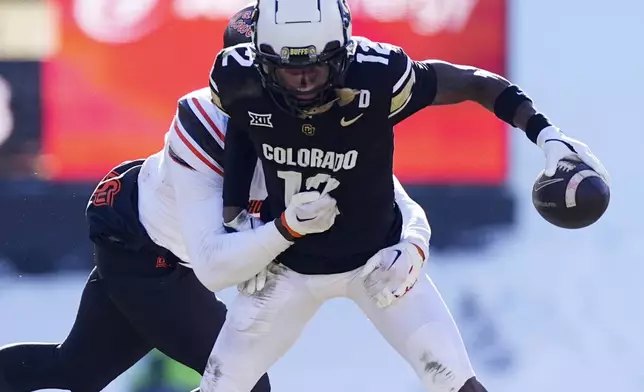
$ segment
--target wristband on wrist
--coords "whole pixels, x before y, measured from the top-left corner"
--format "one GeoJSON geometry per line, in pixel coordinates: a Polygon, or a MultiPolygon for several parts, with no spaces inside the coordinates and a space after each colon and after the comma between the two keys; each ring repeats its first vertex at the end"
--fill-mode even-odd
{"type": "Polygon", "coordinates": [[[494,112],[497,117],[503,121],[515,127],[514,119],[520,106],[527,101],[532,102],[532,101],[517,85],[510,85],[502,91],[500,95],[496,99],[494,103],[494,112]]]}
{"type": "Polygon", "coordinates": [[[302,235],[298,233],[291,228],[289,226],[286,221],[284,213],[277,219],[275,219],[275,223],[276,227],[282,236],[287,240],[291,242],[298,238],[302,238],[302,235]]]}
{"type": "Polygon", "coordinates": [[[553,125],[550,122],[547,117],[540,113],[537,113],[530,117],[527,123],[525,132],[527,137],[534,143],[537,144],[537,139],[542,130],[553,125]]]}

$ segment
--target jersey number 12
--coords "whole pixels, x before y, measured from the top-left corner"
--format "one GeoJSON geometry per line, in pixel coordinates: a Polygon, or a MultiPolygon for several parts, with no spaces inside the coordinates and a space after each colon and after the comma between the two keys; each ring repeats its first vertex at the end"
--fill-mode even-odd
{"type": "MultiPolygon", "coordinates": [[[[278,177],[284,180],[285,184],[284,191],[285,189],[284,198],[285,206],[289,206],[292,196],[302,191],[303,181],[303,177],[302,173],[291,171],[278,171],[277,173],[278,177]]],[[[314,176],[308,177],[305,182],[305,190],[316,190],[324,183],[326,184],[324,188],[321,192],[323,195],[332,191],[340,185],[339,181],[330,175],[322,173],[319,173],[314,176]]]]}

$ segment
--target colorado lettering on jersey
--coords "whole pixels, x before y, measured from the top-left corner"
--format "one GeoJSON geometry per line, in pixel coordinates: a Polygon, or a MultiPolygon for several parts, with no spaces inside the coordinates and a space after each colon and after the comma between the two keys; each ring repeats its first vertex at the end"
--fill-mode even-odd
{"type": "Polygon", "coordinates": [[[265,159],[272,161],[278,164],[306,168],[316,168],[332,170],[333,172],[337,172],[341,170],[350,170],[356,167],[359,153],[355,150],[351,150],[345,153],[339,153],[313,148],[298,148],[300,149],[276,147],[264,143],[262,146],[262,151],[265,159]]]}

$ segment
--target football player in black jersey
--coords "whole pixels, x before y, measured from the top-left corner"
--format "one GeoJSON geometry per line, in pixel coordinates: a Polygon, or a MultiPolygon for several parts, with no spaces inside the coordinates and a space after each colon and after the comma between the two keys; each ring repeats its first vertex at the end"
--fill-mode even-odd
{"type": "Polygon", "coordinates": [[[436,60],[414,61],[401,48],[352,35],[351,13],[345,0],[260,0],[253,14],[253,42],[222,50],[215,60],[210,77],[213,100],[229,117],[225,157],[224,209],[226,221],[234,220],[247,204],[250,183],[258,156],[263,165],[268,193],[267,201],[272,217],[278,217],[297,191],[317,190],[335,197],[340,214],[330,231],[305,237],[291,229],[292,247],[278,257],[279,269],[275,269],[260,296],[238,296],[217,342],[201,385],[203,392],[230,392],[247,390],[267,368],[288,350],[319,306],[329,298],[343,296],[353,299],[391,344],[409,363],[430,391],[477,392],[486,390],[475,378],[459,334],[442,300],[428,278],[418,279],[428,249],[400,236],[400,213],[394,200],[392,178],[395,125],[425,107],[474,101],[509,124],[522,130],[546,155],[546,175],[553,176],[558,161],[566,157],[579,158],[608,180],[608,173],[586,145],[563,134],[533,104],[527,94],[501,76],[476,68],[436,60]]]}

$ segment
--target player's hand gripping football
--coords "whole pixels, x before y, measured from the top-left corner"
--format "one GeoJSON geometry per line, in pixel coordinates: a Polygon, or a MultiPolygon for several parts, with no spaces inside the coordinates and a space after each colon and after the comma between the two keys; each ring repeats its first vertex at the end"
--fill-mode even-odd
{"type": "Polygon", "coordinates": [[[544,152],[546,161],[544,174],[550,178],[556,173],[558,162],[564,158],[575,159],[582,161],[600,175],[609,186],[610,184],[610,178],[606,169],[586,144],[565,135],[557,128],[550,126],[541,131],[537,139],[537,144],[544,152]]]}
{"type": "Polygon", "coordinates": [[[406,240],[395,245],[381,250],[368,260],[361,273],[367,293],[379,308],[385,308],[389,306],[397,299],[405,295],[414,285],[421,274],[425,256],[420,248],[406,240]]]}
{"type": "Polygon", "coordinates": [[[326,193],[322,194],[316,191],[299,192],[292,196],[290,203],[282,214],[280,218],[284,226],[295,239],[305,235],[325,232],[333,226],[336,217],[339,213],[336,200],[326,193]]]}

